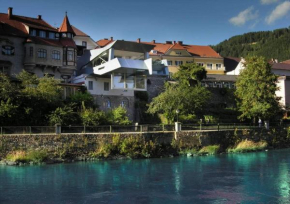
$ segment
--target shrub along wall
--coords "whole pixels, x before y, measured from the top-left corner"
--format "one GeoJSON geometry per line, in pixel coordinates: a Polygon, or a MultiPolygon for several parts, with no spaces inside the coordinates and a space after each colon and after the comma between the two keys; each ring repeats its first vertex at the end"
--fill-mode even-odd
{"type": "Polygon", "coordinates": [[[121,140],[132,136],[144,138],[145,141],[152,141],[157,144],[168,146],[175,144],[175,148],[183,149],[202,148],[203,146],[214,145],[220,145],[221,150],[225,150],[241,141],[246,139],[255,141],[255,142],[263,140],[267,141],[269,146],[275,148],[290,147],[290,137],[286,129],[281,129],[263,130],[265,129],[257,131],[250,130],[222,131],[208,131],[196,132],[192,131],[172,132],[162,132],[140,133],[117,133],[79,134],[66,134],[56,135],[52,134],[44,135],[0,135],[0,160],[6,156],[10,152],[17,150],[46,150],[50,155],[61,156],[65,157],[67,154],[71,157],[88,156],[102,145],[111,143],[114,136],[119,135],[121,140]]]}

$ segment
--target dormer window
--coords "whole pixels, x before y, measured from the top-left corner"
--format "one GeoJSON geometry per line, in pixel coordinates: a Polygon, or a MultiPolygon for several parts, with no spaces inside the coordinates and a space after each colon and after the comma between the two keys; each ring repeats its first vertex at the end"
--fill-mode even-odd
{"type": "Polygon", "coordinates": [[[40,31],[39,34],[40,37],[45,38],[46,36],[46,32],[44,31],[40,31]]]}
{"type": "Polygon", "coordinates": [[[51,39],[55,39],[55,33],[53,32],[49,32],[49,38],[51,39]]]}
{"type": "Polygon", "coordinates": [[[55,36],[57,40],[60,36],[59,33],[56,33],[55,36]]]}
{"type": "Polygon", "coordinates": [[[175,55],[181,55],[181,52],[179,51],[174,52],[177,54],[175,55]]]}
{"type": "Polygon", "coordinates": [[[71,33],[67,33],[67,37],[69,38],[73,38],[72,37],[71,33]]]}
{"type": "Polygon", "coordinates": [[[151,53],[156,54],[157,54],[157,51],[155,50],[151,50],[151,53]]]}
{"type": "Polygon", "coordinates": [[[32,36],[36,36],[36,30],[35,29],[31,29],[30,32],[31,37],[32,36]]]}
{"type": "Polygon", "coordinates": [[[62,37],[67,37],[67,34],[66,33],[62,33],[62,37]]]}

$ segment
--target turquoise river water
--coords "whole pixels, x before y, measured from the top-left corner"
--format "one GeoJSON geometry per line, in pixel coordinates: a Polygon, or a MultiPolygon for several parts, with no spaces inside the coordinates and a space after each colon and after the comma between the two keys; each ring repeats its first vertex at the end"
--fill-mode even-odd
{"type": "Polygon", "coordinates": [[[182,203],[211,203],[215,204],[228,203],[290,203],[290,149],[285,150],[276,150],[265,152],[213,156],[164,158],[160,159],[126,160],[104,161],[49,165],[16,167],[6,166],[0,166],[0,203],[43,203],[47,204],[56,203],[136,203],[140,204],[147,203],[159,204],[182,203]]]}

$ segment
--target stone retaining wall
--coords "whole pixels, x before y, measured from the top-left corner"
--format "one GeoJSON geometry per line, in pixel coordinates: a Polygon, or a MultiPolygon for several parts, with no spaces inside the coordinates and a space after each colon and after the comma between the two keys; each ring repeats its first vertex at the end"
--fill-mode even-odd
{"type": "Polygon", "coordinates": [[[64,151],[69,151],[71,155],[77,156],[86,155],[96,150],[100,144],[111,142],[114,136],[119,135],[121,139],[132,136],[143,137],[147,141],[152,140],[159,144],[170,145],[175,139],[182,146],[186,148],[201,147],[210,145],[219,144],[224,149],[225,149],[243,139],[248,139],[256,141],[265,140],[268,142],[269,146],[276,147],[288,147],[290,143],[288,136],[287,130],[283,129],[278,130],[269,130],[271,131],[263,130],[256,131],[240,130],[236,131],[232,130],[224,131],[200,131],[165,132],[131,133],[117,133],[81,134],[65,134],[57,135],[53,134],[41,135],[4,135],[0,136],[0,159],[4,157],[8,153],[15,150],[46,150],[50,153],[55,154],[59,154],[64,151]]]}

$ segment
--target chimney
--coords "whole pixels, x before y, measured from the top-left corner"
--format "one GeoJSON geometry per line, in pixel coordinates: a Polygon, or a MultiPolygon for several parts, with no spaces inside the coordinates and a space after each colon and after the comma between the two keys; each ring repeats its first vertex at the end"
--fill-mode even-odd
{"type": "Polygon", "coordinates": [[[178,41],[178,44],[183,45],[183,41],[178,41]]]}
{"type": "Polygon", "coordinates": [[[110,37],[110,40],[113,41],[113,37],[110,37]]]}
{"type": "Polygon", "coordinates": [[[166,44],[172,44],[172,41],[166,41],[166,44]]]}
{"type": "Polygon", "coordinates": [[[141,38],[138,38],[137,41],[139,44],[141,42],[141,38]]]}
{"type": "Polygon", "coordinates": [[[8,9],[8,19],[12,19],[13,13],[13,9],[14,8],[10,7],[8,9]]]}
{"type": "Polygon", "coordinates": [[[176,44],[176,41],[172,41],[172,44],[176,44]]]}
{"type": "Polygon", "coordinates": [[[40,20],[42,19],[42,16],[40,15],[38,15],[37,19],[40,20]]]}
{"type": "Polygon", "coordinates": [[[155,44],[157,42],[155,40],[151,40],[153,41],[151,42],[155,44]]]}

